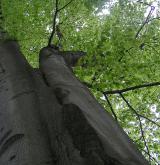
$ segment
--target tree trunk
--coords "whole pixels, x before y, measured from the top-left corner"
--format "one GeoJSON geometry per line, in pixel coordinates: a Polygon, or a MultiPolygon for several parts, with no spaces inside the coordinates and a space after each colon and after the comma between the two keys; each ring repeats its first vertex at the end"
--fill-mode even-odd
{"type": "Polygon", "coordinates": [[[28,63],[20,52],[18,44],[14,41],[9,41],[0,45],[0,165],[145,165],[149,164],[145,159],[122,129],[109,113],[107,113],[104,109],[96,100],[85,86],[76,78],[59,51],[47,47],[42,49],[40,53],[40,69],[33,69],[28,63]]]}

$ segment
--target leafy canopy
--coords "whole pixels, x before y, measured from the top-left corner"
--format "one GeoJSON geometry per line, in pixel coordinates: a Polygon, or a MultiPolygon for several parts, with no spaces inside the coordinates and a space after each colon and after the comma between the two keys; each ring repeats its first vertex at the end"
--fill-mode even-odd
{"type": "MultiPolygon", "coordinates": [[[[111,104],[120,123],[128,134],[137,144],[147,158],[151,160],[153,164],[159,164],[156,162],[160,161],[160,128],[152,122],[155,122],[160,125],[160,90],[159,86],[154,86],[135,90],[131,90],[121,95],[119,93],[115,95],[107,95],[110,103],[107,102],[103,92],[115,89],[121,89],[137,85],[159,81],[160,73],[160,60],[159,56],[160,52],[160,13],[160,7],[158,1],[154,1],[116,0],[73,0],[73,2],[60,12],[56,20],[63,35],[62,45],[64,50],[82,50],[87,52],[87,56],[81,60],[79,64],[75,69],[75,73],[84,83],[88,85],[96,97],[110,113],[111,104]],[[135,111],[139,114],[146,117],[138,118],[135,111]],[[123,95],[131,106],[130,108],[123,98],[123,95]],[[150,9],[154,6],[154,10],[150,9]],[[153,121],[149,121],[148,118],[153,121]]],[[[52,30],[53,19],[55,4],[52,0],[39,1],[35,0],[17,0],[13,1],[7,0],[3,0],[3,12],[5,20],[5,27],[9,34],[20,43],[22,51],[26,56],[29,61],[34,67],[38,67],[38,53],[41,48],[47,45],[50,34],[52,30]]],[[[70,1],[67,0],[60,0],[59,7],[63,6],[70,1]]],[[[55,37],[53,43],[58,43],[58,37],[55,37]]]]}

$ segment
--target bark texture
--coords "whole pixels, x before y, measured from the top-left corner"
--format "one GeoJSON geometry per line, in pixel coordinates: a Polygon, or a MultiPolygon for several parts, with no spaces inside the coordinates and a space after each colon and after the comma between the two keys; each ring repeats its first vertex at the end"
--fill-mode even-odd
{"type": "Polygon", "coordinates": [[[112,117],[109,113],[106,112],[103,108],[96,100],[89,91],[74,75],[67,63],[67,62],[58,50],[52,49],[47,47],[42,49],[40,53],[40,69],[33,69],[27,62],[22,54],[21,54],[17,43],[12,41],[0,45],[0,165],[147,165],[149,164],[145,159],[122,129],[112,117]]]}

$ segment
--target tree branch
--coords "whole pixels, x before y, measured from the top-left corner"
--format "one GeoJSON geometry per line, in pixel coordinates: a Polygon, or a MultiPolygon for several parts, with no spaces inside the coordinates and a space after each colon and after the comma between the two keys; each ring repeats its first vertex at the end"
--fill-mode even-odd
{"type": "Polygon", "coordinates": [[[71,3],[72,3],[73,0],[71,0],[65,5],[61,8],[58,8],[58,6],[59,0],[56,0],[55,7],[56,5],[55,10],[55,11],[53,19],[52,31],[48,41],[48,46],[51,46],[51,43],[53,39],[54,35],[56,31],[56,19],[58,15],[59,12],[65,8],[71,3]]]}
{"type": "Polygon", "coordinates": [[[104,94],[118,94],[130,91],[135,90],[142,88],[150,87],[155,86],[159,86],[160,84],[160,82],[154,82],[152,83],[148,83],[144,84],[131,87],[119,90],[117,90],[105,91],[104,94]]]}
{"type": "Polygon", "coordinates": [[[137,118],[138,118],[140,130],[141,134],[145,147],[147,151],[147,153],[149,157],[149,161],[151,161],[151,157],[149,149],[146,141],[144,133],[142,124],[140,116],[137,111],[133,108],[123,95],[121,92],[120,95],[121,97],[127,105],[133,112],[135,115],[136,113],[137,118]]]}
{"type": "Polygon", "coordinates": [[[144,2],[140,0],[139,0],[136,2],[149,6],[150,6],[152,5],[146,2],[144,2]]]}
{"type": "Polygon", "coordinates": [[[56,2],[55,7],[56,5],[55,10],[53,21],[52,30],[50,37],[49,36],[48,46],[51,46],[51,43],[56,30],[56,20],[58,13],[58,4],[59,0],[56,0],[56,2]]]}
{"type": "Polygon", "coordinates": [[[140,114],[139,115],[140,117],[145,119],[158,126],[159,128],[160,126],[160,125],[156,123],[156,122],[152,120],[147,117],[140,114]]]}
{"type": "Polygon", "coordinates": [[[114,110],[111,103],[108,98],[106,94],[103,93],[104,96],[106,100],[107,101],[113,115],[116,121],[118,121],[118,119],[115,112],[114,111],[114,110]]]}
{"type": "Polygon", "coordinates": [[[63,8],[58,9],[58,13],[59,12],[65,8],[71,3],[75,0],[70,0],[67,4],[62,7],[63,8]]]}
{"type": "MultiPolygon", "coordinates": [[[[154,157],[150,155],[150,158],[158,164],[159,163],[154,157]]],[[[145,150],[141,149],[140,150],[142,151],[149,156],[147,152],[145,150]]]]}
{"type": "Polygon", "coordinates": [[[160,20],[160,17],[154,17],[156,18],[149,19],[147,23],[148,23],[154,20],[160,20]]]}
{"type": "MultiPolygon", "coordinates": [[[[145,25],[148,23],[150,18],[152,14],[155,9],[155,7],[154,6],[147,4],[148,5],[151,7],[151,8],[144,22],[141,26],[137,32],[135,36],[135,38],[137,38],[145,25]]],[[[141,1],[140,3],[142,3],[141,1]]]]}

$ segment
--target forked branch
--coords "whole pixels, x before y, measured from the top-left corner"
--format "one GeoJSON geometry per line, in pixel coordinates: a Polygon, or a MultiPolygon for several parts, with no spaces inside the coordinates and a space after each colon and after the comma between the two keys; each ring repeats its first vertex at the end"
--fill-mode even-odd
{"type": "Polygon", "coordinates": [[[74,1],[72,0],[70,0],[67,4],[60,8],[59,7],[59,0],[56,0],[55,6],[55,10],[54,14],[53,19],[52,31],[48,41],[48,46],[51,46],[51,43],[53,39],[54,35],[56,31],[56,20],[59,12],[65,8],[74,1]]]}

